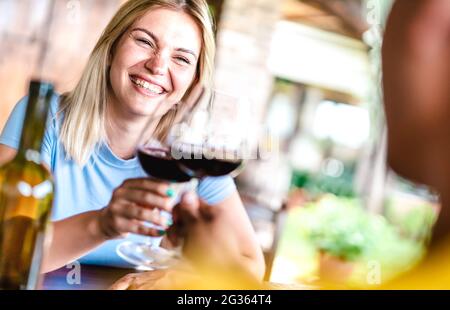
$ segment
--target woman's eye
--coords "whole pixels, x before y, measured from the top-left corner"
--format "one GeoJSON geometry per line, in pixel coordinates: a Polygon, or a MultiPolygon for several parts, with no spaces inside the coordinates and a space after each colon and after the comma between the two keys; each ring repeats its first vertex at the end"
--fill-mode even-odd
{"type": "Polygon", "coordinates": [[[146,39],[141,38],[137,38],[136,40],[141,43],[142,43],[151,47],[154,47],[153,43],[146,39]]]}
{"type": "Polygon", "coordinates": [[[188,65],[192,63],[186,58],[182,57],[175,57],[176,60],[181,62],[185,64],[189,64],[188,65]]]}

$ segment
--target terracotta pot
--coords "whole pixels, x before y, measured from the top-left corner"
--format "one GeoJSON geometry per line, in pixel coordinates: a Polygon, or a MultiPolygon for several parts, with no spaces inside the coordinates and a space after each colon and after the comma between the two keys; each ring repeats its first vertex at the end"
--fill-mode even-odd
{"type": "Polygon", "coordinates": [[[354,268],[354,262],[349,262],[323,252],[321,252],[319,256],[319,276],[321,281],[335,283],[342,283],[346,282],[352,273],[354,268]]]}

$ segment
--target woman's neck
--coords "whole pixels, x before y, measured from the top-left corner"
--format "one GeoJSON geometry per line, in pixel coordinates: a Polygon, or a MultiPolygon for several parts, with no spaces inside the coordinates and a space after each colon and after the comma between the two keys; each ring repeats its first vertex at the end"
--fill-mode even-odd
{"type": "Polygon", "coordinates": [[[106,124],[106,132],[109,146],[115,155],[123,159],[130,159],[134,157],[136,147],[140,144],[140,139],[145,128],[147,127],[148,132],[152,132],[157,123],[155,122],[150,126],[147,125],[148,117],[136,116],[126,116],[113,108],[112,104],[107,106],[112,108],[107,109],[106,124]]]}

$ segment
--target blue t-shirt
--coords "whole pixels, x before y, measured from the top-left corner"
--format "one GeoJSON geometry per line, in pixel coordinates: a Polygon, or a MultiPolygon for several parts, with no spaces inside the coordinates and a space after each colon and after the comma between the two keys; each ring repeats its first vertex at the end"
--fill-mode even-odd
{"type": "MultiPolygon", "coordinates": [[[[55,117],[58,110],[59,95],[53,95],[41,151],[42,160],[50,167],[55,180],[56,188],[51,220],[60,220],[84,212],[101,209],[109,203],[114,189],[121,185],[124,180],[147,176],[136,157],[128,160],[121,159],[114,154],[106,143],[100,144],[95,150],[85,166],[81,167],[72,160],[68,160],[63,146],[59,138],[59,129],[62,121],[60,117],[55,117]]],[[[148,237],[130,234],[127,238],[107,241],[80,259],[80,263],[125,267],[132,267],[115,253],[117,245],[126,240],[145,241],[148,237]]],[[[225,177],[210,177],[202,179],[199,183],[197,190],[199,197],[212,205],[222,201],[235,191],[234,181],[229,176],[225,177]]],[[[27,96],[17,103],[6,124],[0,137],[0,143],[15,149],[18,149],[27,103],[27,96]]],[[[73,242],[77,242],[78,236],[73,236],[73,242]]],[[[162,238],[158,238],[152,241],[159,242],[162,238]]]]}

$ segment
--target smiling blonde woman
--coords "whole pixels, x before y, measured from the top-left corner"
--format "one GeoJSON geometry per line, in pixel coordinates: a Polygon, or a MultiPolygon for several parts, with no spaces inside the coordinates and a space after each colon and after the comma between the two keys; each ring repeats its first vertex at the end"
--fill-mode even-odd
{"type": "MultiPolygon", "coordinates": [[[[198,82],[208,83],[211,75],[215,50],[212,20],[205,0],[135,0],[126,2],[119,10],[105,29],[91,54],[86,67],[76,87],[68,93],[54,97],[51,107],[51,117],[47,127],[42,148],[42,157],[55,176],[57,191],[52,215],[54,231],[50,248],[44,263],[44,272],[55,269],[77,259],[82,263],[126,267],[131,267],[115,253],[116,246],[126,238],[139,241],[145,236],[161,236],[159,232],[144,226],[145,221],[167,226],[160,218],[154,216],[153,209],[168,209],[171,191],[168,184],[149,180],[140,166],[135,154],[136,143],[151,114],[156,115],[155,127],[162,140],[179,109],[178,104],[198,82]]],[[[261,277],[264,267],[263,258],[252,229],[231,177],[204,178],[198,186],[198,195],[204,201],[221,210],[223,220],[233,222],[232,228],[239,238],[238,252],[242,260],[255,275],[261,277]]],[[[15,107],[0,137],[0,164],[12,156],[17,148],[21,130],[21,120],[24,114],[27,98],[23,98],[15,107]]]]}

